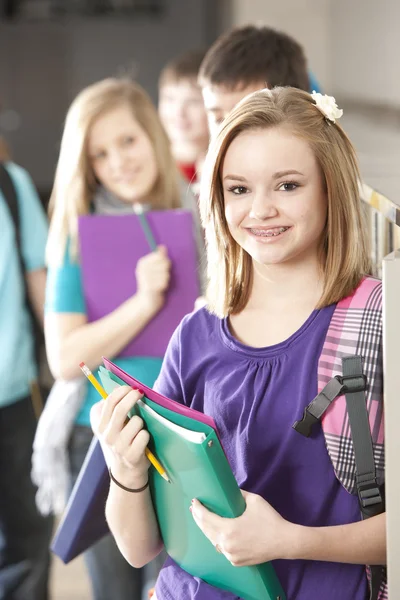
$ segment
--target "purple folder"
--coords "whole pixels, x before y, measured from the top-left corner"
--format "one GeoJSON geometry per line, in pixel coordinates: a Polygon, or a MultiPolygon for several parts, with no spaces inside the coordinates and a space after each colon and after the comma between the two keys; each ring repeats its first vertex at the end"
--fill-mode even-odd
{"type": "MultiPolygon", "coordinates": [[[[109,489],[109,476],[102,450],[98,441],[94,438],[85,459],[62,519],[59,525],[52,543],[51,549],[64,563],[68,563],[91,546],[109,532],[105,517],[105,505],[109,489]]],[[[131,376],[107,359],[103,358],[104,365],[111,372],[133,388],[139,388],[143,390],[146,397],[158,404],[173,411],[207,424],[218,433],[213,418],[170,399],[156,392],[131,376]]]]}
{"type": "MultiPolygon", "coordinates": [[[[151,251],[137,215],[131,214],[117,216],[92,215],[79,217],[79,234],[84,295],[87,309],[88,320],[92,322],[109,314],[136,292],[135,268],[139,259],[151,251]]],[[[197,253],[192,216],[191,212],[180,210],[146,212],[147,220],[157,245],[166,245],[172,265],[170,285],[166,295],[166,301],[163,308],[136,338],[123,349],[119,356],[136,356],[163,357],[172,334],[184,316],[193,311],[196,298],[200,295],[197,253]]]]}

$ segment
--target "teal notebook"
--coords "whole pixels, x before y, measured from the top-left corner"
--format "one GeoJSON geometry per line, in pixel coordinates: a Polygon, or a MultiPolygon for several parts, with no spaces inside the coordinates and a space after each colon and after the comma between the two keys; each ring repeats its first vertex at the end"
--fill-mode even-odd
{"type": "MultiPolygon", "coordinates": [[[[161,462],[168,473],[171,483],[166,482],[151,466],[149,471],[151,494],[162,538],[167,552],[180,567],[192,575],[200,578],[209,584],[228,591],[246,600],[286,600],[285,596],[271,563],[247,567],[234,567],[223,555],[218,553],[196,524],[189,510],[192,498],[197,498],[210,510],[223,517],[233,518],[241,515],[245,508],[245,502],[214,429],[208,425],[164,407],[145,397],[135,408],[135,412],[142,418],[151,436],[149,447],[161,462]]],[[[125,382],[101,366],[98,374],[107,393],[125,382]]]]}

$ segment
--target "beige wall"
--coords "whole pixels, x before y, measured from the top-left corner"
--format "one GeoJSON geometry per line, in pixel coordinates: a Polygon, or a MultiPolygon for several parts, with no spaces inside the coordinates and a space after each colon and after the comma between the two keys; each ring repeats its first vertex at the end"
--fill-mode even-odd
{"type": "Polygon", "coordinates": [[[331,18],[332,80],[335,92],[347,98],[356,99],[366,103],[391,105],[400,108],[400,3],[396,0],[332,0],[331,18]]]}
{"type": "Polygon", "coordinates": [[[334,93],[339,99],[357,101],[374,104],[385,104],[400,108],[400,2],[395,0],[316,0],[231,0],[231,25],[242,25],[250,23],[263,23],[283,30],[294,36],[303,44],[309,60],[310,68],[328,93],[334,93]]]}

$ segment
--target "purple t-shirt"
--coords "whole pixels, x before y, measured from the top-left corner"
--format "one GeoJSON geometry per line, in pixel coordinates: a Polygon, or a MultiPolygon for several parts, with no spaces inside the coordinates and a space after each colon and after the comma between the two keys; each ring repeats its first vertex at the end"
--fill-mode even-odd
{"type": "MultiPolygon", "coordinates": [[[[315,426],[312,437],[306,439],[292,428],[293,422],[302,417],[304,409],[317,393],[317,373],[318,361],[335,305],[315,310],[298,331],[282,343],[264,348],[253,348],[240,343],[230,332],[228,322],[210,314],[203,308],[185,318],[171,340],[155,389],[165,395],[215,418],[225,452],[241,489],[261,495],[287,520],[303,525],[316,527],[350,523],[361,520],[357,498],[345,491],[336,478],[327,451],[321,426],[315,426]]],[[[278,560],[273,563],[288,600],[309,600],[314,597],[329,600],[365,600],[367,596],[367,582],[364,566],[301,560],[288,561],[278,560]]],[[[156,588],[157,600],[233,600],[234,596],[189,575],[169,558],[160,573],[156,588]]]]}

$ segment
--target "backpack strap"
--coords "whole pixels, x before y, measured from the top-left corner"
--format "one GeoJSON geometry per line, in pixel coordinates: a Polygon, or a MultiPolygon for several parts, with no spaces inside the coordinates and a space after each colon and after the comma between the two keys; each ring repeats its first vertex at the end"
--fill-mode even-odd
{"type": "MultiPolygon", "coordinates": [[[[364,519],[384,512],[384,504],[377,480],[372,441],[364,391],[357,389],[347,389],[345,393],[346,403],[350,426],[356,465],[356,482],[360,508],[364,519]]],[[[363,373],[362,360],[361,356],[348,356],[342,358],[343,372],[344,379],[356,381],[364,377],[363,373]]]]}
{"type": "Polygon", "coordinates": [[[12,219],[15,230],[15,233],[17,240],[18,247],[20,247],[20,229],[19,212],[18,201],[16,191],[11,177],[7,169],[4,164],[0,162],[0,189],[2,192],[4,197],[12,219]]]}
{"type": "Polygon", "coordinates": [[[292,426],[296,431],[307,437],[311,436],[313,425],[319,422],[333,401],[339,396],[343,394],[349,389],[352,391],[358,391],[363,392],[366,388],[366,382],[364,374],[361,378],[347,377],[337,375],[329,381],[321,391],[310,403],[305,409],[302,419],[294,422],[292,426]]]}
{"type": "Polygon", "coordinates": [[[364,519],[384,512],[384,505],[377,480],[373,448],[365,396],[365,391],[367,387],[366,377],[363,373],[362,357],[357,355],[342,357],[343,377],[335,376],[312,401],[305,409],[303,419],[294,423],[293,428],[307,438],[311,435],[313,425],[319,421],[324,413],[338,396],[345,394],[347,410],[349,420],[356,467],[356,484],[360,507],[364,519]]]}
{"type": "MultiPolygon", "coordinates": [[[[385,509],[384,499],[377,481],[373,448],[365,396],[364,391],[347,391],[345,395],[356,464],[356,480],[358,497],[362,518],[365,519],[383,513],[385,509]]],[[[347,356],[342,359],[344,377],[358,379],[363,376],[362,361],[361,356],[347,356]]],[[[385,574],[385,566],[370,566],[371,577],[370,582],[370,600],[377,600],[379,595],[380,587],[385,574]]]]}
{"type": "Polygon", "coordinates": [[[17,194],[13,181],[7,169],[4,164],[0,163],[0,189],[3,194],[13,222],[19,263],[21,269],[21,273],[23,277],[23,281],[26,303],[29,307],[28,296],[28,292],[26,282],[24,275],[25,269],[22,253],[22,247],[20,227],[20,215],[17,194]]]}

